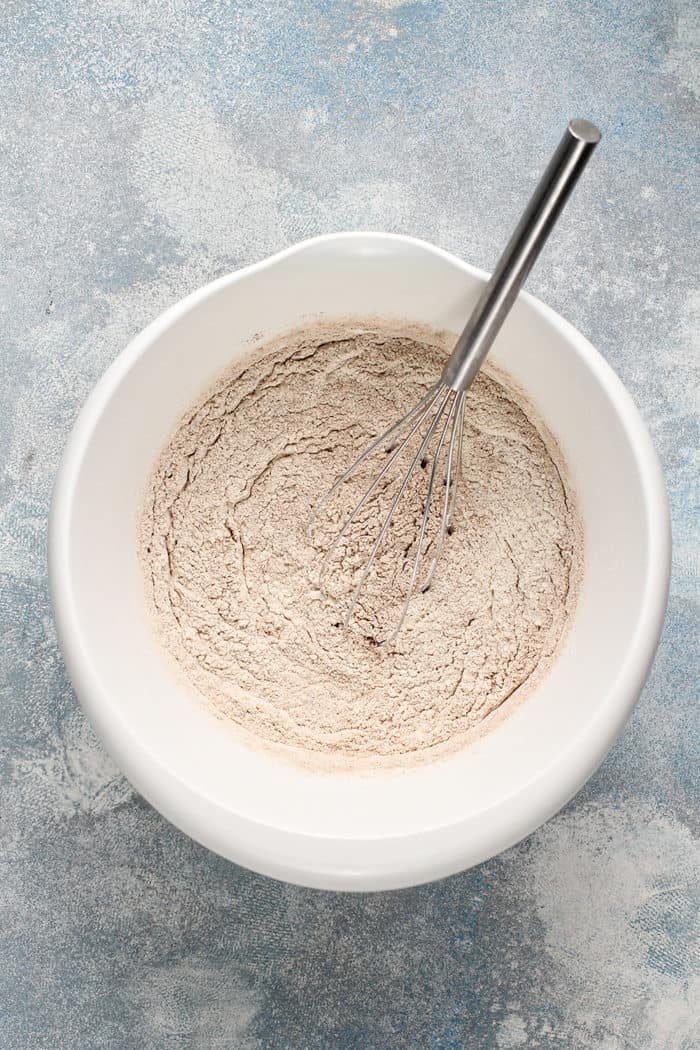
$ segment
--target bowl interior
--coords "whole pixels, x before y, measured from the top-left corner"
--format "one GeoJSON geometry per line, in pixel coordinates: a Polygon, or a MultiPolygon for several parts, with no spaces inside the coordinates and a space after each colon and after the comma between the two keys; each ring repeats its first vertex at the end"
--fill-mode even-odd
{"type": "Polygon", "coordinates": [[[585,527],[585,571],[574,622],[553,670],[526,701],[487,735],[454,756],[416,769],[361,776],[312,773],[250,748],[209,713],[162,657],[148,619],[135,542],[136,524],[152,464],[184,411],[258,332],[269,338],[310,318],[376,315],[459,331],[483,278],[447,255],[407,239],[359,235],[311,242],[193,295],[137,337],[96,388],[72,437],[57,489],[52,557],[52,581],[62,642],[81,700],[118,761],[142,791],[174,821],[219,852],[264,871],[323,885],[363,880],[396,885],[476,862],[531,830],[570,796],[605,754],[635,698],[621,699],[615,690],[634,639],[648,576],[650,524],[639,453],[620,405],[621,387],[580,335],[529,297],[520,297],[491,354],[524,389],[560,443],[570,469],[585,527]],[[567,752],[574,757],[535,805],[531,789],[567,752]],[[458,847],[439,838],[447,828],[458,829],[460,862],[438,860],[458,847]],[[416,855],[418,835],[430,835],[433,861],[416,855]],[[598,721],[597,744],[580,755],[574,745],[592,732],[598,721]]]}

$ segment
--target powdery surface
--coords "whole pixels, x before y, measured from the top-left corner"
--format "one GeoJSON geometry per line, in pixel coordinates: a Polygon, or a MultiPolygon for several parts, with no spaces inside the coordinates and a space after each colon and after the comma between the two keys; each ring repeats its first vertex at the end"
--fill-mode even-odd
{"type": "MultiPolygon", "coordinates": [[[[345,467],[383,430],[419,398],[439,374],[445,351],[437,335],[393,334],[387,329],[343,325],[296,332],[239,364],[183,420],[156,467],[141,529],[145,568],[164,643],[198,691],[222,714],[268,743],[339,757],[421,759],[440,747],[458,744],[547,665],[562,633],[574,595],[571,584],[577,544],[575,516],[558,469],[540,433],[498,381],[481,376],[468,397],[460,498],[431,589],[414,597],[402,632],[394,642],[381,646],[398,614],[411,570],[429,470],[418,468],[363,594],[353,631],[339,623],[378,529],[381,514],[399,484],[400,470],[369,506],[329,564],[326,594],[318,590],[318,564],[354,503],[386,457],[386,450],[307,527],[311,509],[345,467]]],[[[439,483],[426,554],[427,569],[445,490],[439,483]]]]}

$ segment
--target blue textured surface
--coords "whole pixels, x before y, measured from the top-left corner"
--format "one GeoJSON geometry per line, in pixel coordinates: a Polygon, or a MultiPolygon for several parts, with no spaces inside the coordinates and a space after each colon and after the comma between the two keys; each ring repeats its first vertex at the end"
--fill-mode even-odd
{"type": "Polygon", "coordinates": [[[577,1048],[689,1050],[699,1045],[698,866],[697,582],[696,503],[698,293],[691,204],[697,193],[697,7],[689,0],[430,2],[99,0],[4,1],[0,15],[2,297],[0,319],[0,676],[0,1048],[103,1048],[577,1048]],[[136,796],[97,743],[77,705],[57,650],[46,586],[45,537],[50,488],[67,433],[88,390],[125,343],[159,311],[202,283],[313,233],[360,227],[415,233],[489,269],[568,116],[586,115],[604,127],[605,141],[528,286],[589,336],[619,373],[645,415],[663,460],[672,507],[675,547],[672,593],[662,646],[639,707],[607,762],[566,810],[515,849],[468,873],[413,891],[354,897],[300,890],[239,870],[186,839],[136,796]]]}

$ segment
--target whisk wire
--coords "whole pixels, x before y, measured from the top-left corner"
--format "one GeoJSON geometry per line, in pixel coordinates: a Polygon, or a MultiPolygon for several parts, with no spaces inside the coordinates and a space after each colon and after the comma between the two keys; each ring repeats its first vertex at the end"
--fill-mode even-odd
{"type": "Polygon", "coordinates": [[[417,465],[424,457],[427,448],[439,423],[445,407],[450,398],[454,396],[454,391],[443,386],[444,394],[434,417],[404,477],[381,528],[365,566],[360,579],[353,593],[352,599],[344,620],[344,626],[348,626],[354,612],[359,596],[398,506],[409,483],[412,475],[417,465]]]}
{"type": "Polygon", "coordinates": [[[457,396],[457,408],[454,416],[448,451],[446,474],[445,496],[439,533],[434,555],[422,591],[427,591],[431,586],[454,511],[461,471],[462,451],[464,420],[464,405],[465,393],[460,391],[457,396]],[[451,469],[454,457],[455,470],[451,469]]]}
{"type": "Polygon", "coordinates": [[[340,488],[379,447],[391,438],[413,419],[424,407],[431,398],[433,405],[439,394],[440,383],[438,380],[409,411],[390,427],[376,438],[333,484],[321,499],[316,504],[309,519],[307,529],[310,529],[320,512],[340,488]]]}
{"type": "MultiPolygon", "coordinates": [[[[403,625],[414,590],[422,557],[422,550],[429,518],[435,481],[440,463],[442,450],[447,432],[460,402],[461,394],[451,391],[452,396],[452,402],[445,418],[438,442],[429,480],[418,538],[416,551],[408,590],[405,597],[398,622],[390,638],[392,642],[400,631],[403,625]]],[[[454,425],[450,440],[448,458],[451,454],[454,438],[454,425]]],[[[446,483],[446,492],[449,488],[449,457],[446,483]]],[[[445,505],[445,512],[447,507],[447,495],[445,505]]]]}
{"type": "Polygon", "coordinates": [[[419,429],[434,407],[440,396],[440,384],[438,383],[428,392],[420,402],[395,425],[375,440],[362,456],[358,458],[338,480],[326,496],[317,507],[314,513],[314,518],[329,499],[356,471],[374,450],[396,433],[404,425],[412,420],[418,410],[420,414],[414,421],[407,434],[390,456],[383,468],[355,507],[326,553],[321,563],[318,579],[319,590],[324,591],[323,583],[329,563],[336,549],[395,461],[402,453],[413,436],[419,429]]]}
{"type": "Polygon", "coordinates": [[[457,456],[455,476],[455,484],[453,490],[452,498],[447,521],[447,527],[451,526],[457,498],[458,484],[462,471],[462,462],[464,431],[465,403],[466,403],[466,391],[461,391],[461,401],[457,426],[457,456]]]}

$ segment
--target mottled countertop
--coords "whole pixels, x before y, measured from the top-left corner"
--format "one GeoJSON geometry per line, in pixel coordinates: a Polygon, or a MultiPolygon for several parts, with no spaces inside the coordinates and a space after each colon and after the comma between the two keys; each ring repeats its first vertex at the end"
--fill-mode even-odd
{"type": "Polygon", "coordinates": [[[686,1050],[699,1045],[697,665],[698,559],[693,523],[698,435],[697,350],[699,308],[691,203],[697,196],[697,7],[689,0],[535,0],[412,0],[238,0],[4,1],[0,15],[1,167],[0,432],[0,1048],[99,1048],[500,1048],[686,1050]],[[53,629],[46,577],[46,523],[51,487],[66,436],[89,389],[126,342],[161,310],[206,281],[312,234],[354,227],[414,233],[489,269],[569,115],[587,116],[603,127],[605,139],[528,287],[584,331],[622,377],[651,429],[664,466],[674,520],[674,568],[667,622],[653,672],[634,716],[602,768],[565,810],[517,847],[468,873],[410,891],[354,896],[304,890],[253,875],[218,858],[171,827],[129,787],[88,728],[66,676],[53,629]]]}

